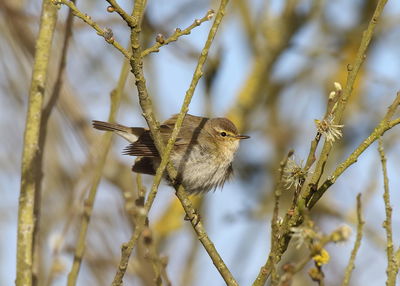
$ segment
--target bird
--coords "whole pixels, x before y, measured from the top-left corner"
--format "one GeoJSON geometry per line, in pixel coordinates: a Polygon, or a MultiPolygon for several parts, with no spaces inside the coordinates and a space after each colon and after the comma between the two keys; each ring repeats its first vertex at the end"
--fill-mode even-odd
{"type": "MultiPolygon", "coordinates": [[[[237,128],[229,119],[221,117],[215,118],[210,118],[186,114],[172,150],[170,157],[170,161],[177,171],[177,177],[173,182],[166,174],[164,177],[170,185],[177,183],[182,184],[189,194],[198,194],[207,192],[223,186],[226,181],[232,176],[233,171],[232,164],[235,154],[238,149],[240,140],[251,138],[246,135],[240,135],[237,128]]],[[[120,124],[101,121],[93,120],[93,128],[104,131],[111,131],[127,140],[130,144],[124,149],[123,154],[137,157],[132,169],[133,172],[142,174],[155,175],[157,169],[161,161],[160,155],[155,145],[149,129],[141,127],[128,127],[120,124]]],[[[160,134],[165,145],[171,135],[178,116],[177,113],[160,125],[160,134]]]]}

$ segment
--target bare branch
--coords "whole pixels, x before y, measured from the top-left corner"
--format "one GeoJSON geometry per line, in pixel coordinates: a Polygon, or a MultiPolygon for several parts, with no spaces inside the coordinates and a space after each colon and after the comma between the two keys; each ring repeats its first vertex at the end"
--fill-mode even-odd
{"type": "Polygon", "coordinates": [[[346,286],[349,284],[352,272],[355,267],[355,259],[359,248],[361,244],[361,242],[363,235],[363,227],[365,222],[363,221],[362,216],[362,211],[361,194],[357,194],[357,232],[356,239],[354,245],[348,264],[346,268],[344,279],[342,285],[342,286],[346,286]]]}
{"type": "Polygon", "coordinates": [[[277,250],[278,245],[276,243],[278,240],[280,230],[279,227],[279,221],[278,217],[279,213],[279,202],[283,187],[283,178],[288,159],[294,154],[292,149],[280,163],[279,175],[274,193],[274,207],[273,216],[271,220],[271,249],[266,263],[258,277],[259,281],[265,281],[269,271],[272,275],[272,285],[276,285],[279,281],[279,276],[277,275],[276,266],[277,262],[275,254],[277,250]]]}
{"type": "Polygon", "coordinates": [[[123,10],[115,0],[106,0],[111,6],[114,10],[116,12],[120,15],[123,20],[127,23],[130,28],[133,28],[136,24],[136,19],[132,16],[128,14],[125,10],[123,10]]]}
{"type": "MultiPolygon", "coordinates": [[[[375,28],[382,13],[387,0],[380,0],[377,5],[373,15],[366,30],[365,30],[355,59],[353,63],[347,66],[348,74],[346,83],[342,93],[338,100],[336,109],[333,113],[333,124],[339,124],[341,120],[348,101],[352,93],[353,87],[360,69],[366,57],[366,53],[374,32],[375,28]]],[[[312,195],[313,191],[312,187],[317,185],[324,171],[325,166],[331,151],[333,144],[326,139],[319,158],[317,162],[313,177],[311,178],[309,186],[304,195],[305,198],[308,198],[312,195]]]]}
{"type": "Polygon", "coordinates": [[[387,277],[386,286],[392,286],[396,285],[396,280],[397,274],[399,270],[399,266],[396,258],[394,254],[393,238],[392,223],[392,208],[390,204],[390,200],[389,181],[387,171],[387,162],[383,146],[383,142],[382,138],[379,138],[379,145],[378,150],[380,155],[382,167],[384,187],[384,191],[383,198],[385,206],[386,219],[383,224],[383,226],[386,231],[386,247],[387,257],[388,263],[386,273],[387,273],[387,277]]]}
{"type": "Polygon", "coordinates": [[[400,103],[400,91],[393,102],[389,107],[387,113],[371,134],[360,144],[344,162],[339,165],[328,179],[313,193],[311,198],[307,203],[307,208],[312,208],[315,204],[322,196],[328,189],[338,178],[346,169],[356,162],[358,158],[368,147],[388,130],[400,123],[400,118],[390,121],[400,103]]]}
{"type": "Polygon", "coordinates": [[[37,282],[33,276],[33,271],[34,263],[33,259],[34,247],[34,234],[38,222],[35,217],[40,197],[40,179],[42,171],[38,162],[39,155],[41,151],[39,147],[42,110],[43,101],[47,84],[49,60],[51,53],[51,49],[57,18],[57,10],[49,0],[43,1],[41,19],[38,38],[36,44],[36,49],[33,70],[28,102],[28,110],[26,119],[25,128],[21,169],[21,182],[18,213],[18,227],[16,272],[16,285],[32,285],[37,282]]]}
{"type": "Polygon", "coordinates": [[[171,36],[166,39],[165,40],[161,34],[160,33],[157,37],[157,42],[152,46],[146,49],[142,52],[141,56],[144,57],[149,54],[154,52],[158,52],[160,48],[161,47],[169,44],[169,43],[177,41],[180,37],[185,35],[189,35],[193,29],[199,26],[203,23],[207,21],[211,20],[214,15],[214,11],[213,10],[209,10],[205,16],[203,18],[194,20],[194,21],[191,25],[186,28],[182,30],[178,28],[176,28],[174,32],[171,36]]]}
{"type": "Polygon", "coordinates": [[[85,14],[82,13],[75,5],[72,1],[66,0],[51,0],[53,4],[58,5],[62,4],[67,6],[72,10],[74,15],[82,20],[90,26],[97,31],[97,34],[103,37],[106,41],[108,43],[112,45],[124,55],[126,59],[130,59],[131,53],[130,55],[129,51],[123,48],[120,43],[115,40],[112,34],[112,32],[110,28],[103,29],[94,21],[92,19],[89,15],[85,14]]]}

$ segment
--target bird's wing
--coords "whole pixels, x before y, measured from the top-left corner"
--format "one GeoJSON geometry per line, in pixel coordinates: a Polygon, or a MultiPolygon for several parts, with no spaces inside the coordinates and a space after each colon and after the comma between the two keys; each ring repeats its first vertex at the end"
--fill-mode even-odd
{"type": "MultiPolygon", "coordinates": [[[[195,115],[186,114],[182,125],[179,133],[175,142],[175,146],[179,146],[191,144],[197,142],[197,139],[203,129],[203,127],[209,119],[204,117],[194,116],[195,115]]],[[[176,114],[164,122],[161,126],[160,130],[164,138],[165,144],[168,140],[171,134],[177,120],[178,114],[176,114]]]]}
{"type": "MultiPolygon", "coordinates": [[[[192,144],[197,141],[197,137],[198,137],[204,125],[208,118],[199,117],[188,114],[185,117],[184,122],[177,137],[175,144],[174,143],[175,148],[179,148],[189,144],[192,144]],[[186,121],[190,120],[190,124],[186,121]]],[[[137,156],[152,157],[160,157],[152,138],[149,130],[146,129],[139,137],[136,142],[134,142],[128,146],[124,150],[124,154],[127,155],[137,156]]],[[[176,121],[178,114],[176,114],[164,122],[160,126],[160,133],[163,139],[164,144],[167,144],[168,140],[170,137],[176,121]]]]}
{"type": "Polygon", "coordinates": [[[150,131],[146,130],[137,140],[137,141],[132,143],[125,148],[123,152],[124,155],[138,156],[151,157],[159,157],[159,154],[157,150],[153,140],[151,136],[150,131]]]}

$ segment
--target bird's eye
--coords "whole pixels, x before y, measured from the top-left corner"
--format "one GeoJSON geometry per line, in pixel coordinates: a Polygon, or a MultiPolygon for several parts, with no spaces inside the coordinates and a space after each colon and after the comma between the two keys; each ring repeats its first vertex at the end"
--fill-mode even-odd
{"type": "Polygon", "coordinates": [[[222,132],[219,134],[223,137],[227,136],[226,132],[222,132]]]}

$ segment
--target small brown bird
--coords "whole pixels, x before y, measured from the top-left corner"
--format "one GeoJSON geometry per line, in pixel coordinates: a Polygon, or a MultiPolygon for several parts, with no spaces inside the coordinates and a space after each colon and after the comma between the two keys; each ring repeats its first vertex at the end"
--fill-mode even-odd
{"type": "MultiPolygon", "coordinates": [[[[209,191],[223,185],[232,173],[232,162],[235,154],[239,146],[240,139],[246,139],[250,136],[239,135],[236,126],[229,120],[225,118],[206,118],[187,114],[184,119],[183,123],[170,156],[170,161],[178,172],[178,182],[182,183],[188,193],[200,193],[209,191]]],[[[134,172],[145,174],[154,175],[160,163],[161,159],[150,133],[149,129],[138,127],[128,127],[118,124],[99,121],[93,121],[93,127],[100,130],[112,131],[124,138],[131,143],[124,150],[125,155],[139,156],[132,168],[134,172]]],[[[166,145],[173,129],[178,115],[174,115],[160,125],[160,132],[164,142],[166,145]]],[[[166,179],[171,183],[167,176],[166,179]]]]}

